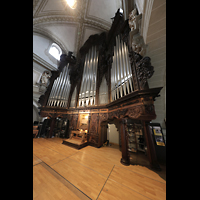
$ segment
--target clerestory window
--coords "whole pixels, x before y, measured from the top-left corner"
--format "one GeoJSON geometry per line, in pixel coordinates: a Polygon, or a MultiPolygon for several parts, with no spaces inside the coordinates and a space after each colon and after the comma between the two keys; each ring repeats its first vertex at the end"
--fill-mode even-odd
{"type": "Polygon", "coordinates": [[[60,55],[62,54],[62,50],[61,49],[57,44],[53,43],[52,42],[51,48],[50,46],[49,52],[55,59],[60,60],[60,55]]]}

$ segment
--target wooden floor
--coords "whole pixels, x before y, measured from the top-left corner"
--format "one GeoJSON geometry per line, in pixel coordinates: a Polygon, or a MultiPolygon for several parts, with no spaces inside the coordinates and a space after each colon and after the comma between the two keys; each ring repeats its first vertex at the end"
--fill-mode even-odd
{"type": "Polygon", "coordinates": [[[166,181],[153,171],[143,166],[135,165],[125,166],[120,163],[121,156],[121,152],[117,149],[109,147],[105,147],[97,148],[90,146],[85,147],[79,150],[73,148],[62,144],[63,139],[59,138],[50,138],[46,139],[42,138],[33,138],[33,199],[49,200],[54,199],[65,199],[74,200],[79,199],[83,200],[88,199],[111,200],[130,200],[134,199],[138,200],[143,199],[152,199],[161,200],[166,199],[166,181]]]}

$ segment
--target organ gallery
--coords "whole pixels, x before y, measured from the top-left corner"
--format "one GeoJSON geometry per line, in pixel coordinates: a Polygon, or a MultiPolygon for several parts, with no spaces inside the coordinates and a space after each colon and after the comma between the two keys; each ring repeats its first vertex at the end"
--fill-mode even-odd
{"type": "Polygon", "coordinates": [[[143,56],[144,50],[138,46],[133,48],[131,40],[132,32],[138,27],[129,22],[129,20],[124,20],[123,15],[119,9],[116,13],[109,31],[99,34],[91,35],[79,50],[75,57],[72,51],[61,55],[59,65],[57,71],[51,71],[51,76],[45,94],[40,96],[39,101],[41,105],[40,110],[40,116],[51,118],[48,137],[52,137],[57,118],[65,119],[67,124],[65,131],[67,137],[63,140],[63,144],[75,147],[79,149],[89,145],[99,148],[107,141],[107,128],[108,124],[114,124],[119,132],[119,144],[122,155],[120,162],[125,165],[130,165],[130,152],[140,149],[145,152],[145,145],[148,159],[152,167],[159,168],[157,161],[153,139],[151,133],[149,122],[156,118],[154,103],[159,94],[162,87],[153,88],[149,88],[148,83],[148,79],[152,77],[154,73],[154,68],[151,64],[151,58],[143,56]],[[132,137],[137,137],[135,135],[139,136],[141,142],[134,146],[132,143],[132,137]]]}

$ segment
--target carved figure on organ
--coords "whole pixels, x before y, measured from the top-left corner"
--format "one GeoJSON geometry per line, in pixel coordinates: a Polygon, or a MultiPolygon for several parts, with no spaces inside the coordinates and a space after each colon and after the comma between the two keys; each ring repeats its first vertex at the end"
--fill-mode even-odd
{"type": "Polygon", "coordinates": [[[50,77],[51,77],[49,72],[48,71],[44,71],[41,77],[40,82],[43,84],[47,85],[50,77]]]}

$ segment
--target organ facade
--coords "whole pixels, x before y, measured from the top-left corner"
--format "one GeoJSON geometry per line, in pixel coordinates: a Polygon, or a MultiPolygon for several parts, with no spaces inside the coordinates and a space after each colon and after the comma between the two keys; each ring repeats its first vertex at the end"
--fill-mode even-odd
{"type": "Polygon", "coordinates": [[[160,91],[163,87],[153,88],[149,88],[147,79],[151,78],[154,72],[153,66],[151,66],[151,59],[148,57],[144,57],[137,52],[133,51],[130,39],[130,30],[128,19],[124,20],[122,13],[118,10],[115,15],[110,31],[99,34],[91,35],[78,52],[76,57],[70,52],[61,55],[58,70],[56,71],[51,71],[51,75],[47,89],[44,95],[40,96],[39,103],[41,104],[40,111],[40,116],[51,118],[51,127],[49,137],[52,136],[56,118],[67,118],[69,125],[67,131],[67,137],[71,138],[80,132],[82,139],[82,145],[85,138],[84,145],[91,145],[97,147],[101,147],[107,139],[107,124],[112,123],[116,125],[120,135],[120,140],[119,142],[122,153],[121,163],[125,165],[130,165],[130,154],[129,149],[131,149],[129,139],[128,128],[132,123],[134,127],[139,124],[144,135],[148,158],[151,165],[156,168],[159,168],[156,157],[154,144],[149,127],[149,122],[156,118],[154,104],[155,98],[159,96],[160,91]]]}

